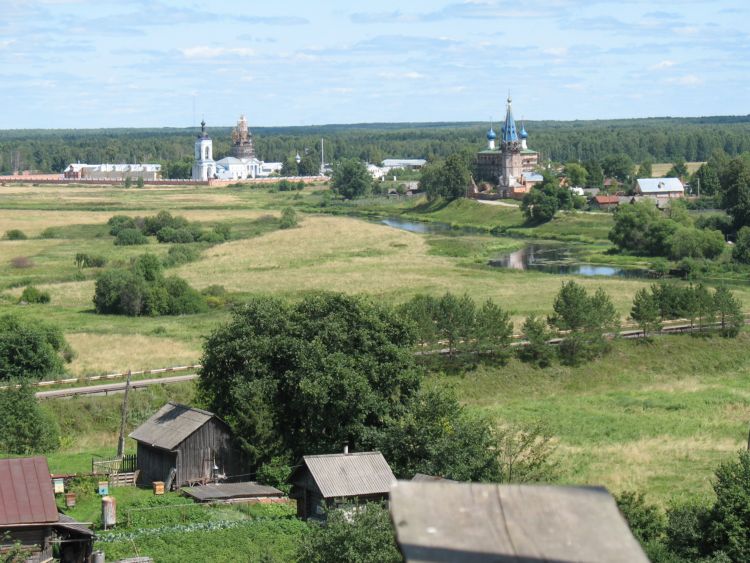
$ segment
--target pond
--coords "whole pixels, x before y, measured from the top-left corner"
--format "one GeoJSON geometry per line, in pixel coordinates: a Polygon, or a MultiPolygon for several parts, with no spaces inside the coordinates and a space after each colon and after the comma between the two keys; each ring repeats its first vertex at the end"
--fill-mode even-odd
{"type": "Polygon", "coordinates": [[[585,264],[576,262],[576,245],[566,245],[559,243],[544,243],[534,242],[526,245],[520,250],[491,259],[488,263],[491,267],[539,271],[547,273],[572,275],[640,278],[651,277],[651,273],[644,269],[631,269],[614,266],[585,264]]]}
{"type": "MultiPolygon", "coordinates": [[[[614,266],[588,264],[577,262],[577,245],[573,243],[531,242],[519,250],[493,258],[488,262],[489,266],[497,268],[508,268],[518,270],[531,270],[555,274],[614,277],[641,278],[652,277],[650,271],[643,269],[631,269],[614,266]]],[[[485,230],[468,228],[454,228],[450,224],[438,222],[421,222],[394,217],[381,220],[382,224],[398,229],[420,234],[487,234],[485,230]]]]}

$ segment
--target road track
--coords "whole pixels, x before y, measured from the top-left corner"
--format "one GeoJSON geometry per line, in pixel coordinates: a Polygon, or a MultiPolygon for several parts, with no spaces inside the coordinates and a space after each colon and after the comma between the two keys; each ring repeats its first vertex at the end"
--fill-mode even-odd
{"type": "MultiPolygon", "coordinates": [[[[95,385],[37,392],[35,394],[38,399],[45,399],[64,398],[82,395],[107,395],[111,393],[124,392],[127,382],[119,382],[100,385],[95,385]]],[[[156,378],[131,381],[130,385],[132,389],[144,388],[152,385],[165,384],[172,384],[195,380],[200,376],[197,374],[187,374],[183,375],[161,378],[156,378]]]]}

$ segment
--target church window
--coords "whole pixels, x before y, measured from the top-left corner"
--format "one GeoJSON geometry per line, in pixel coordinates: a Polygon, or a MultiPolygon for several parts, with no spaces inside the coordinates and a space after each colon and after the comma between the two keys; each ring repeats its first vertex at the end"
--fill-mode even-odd
{"type": "Polygon", "coordinates": [[[209,148],[208,145],[205,149],[205,158],[207,161],[210,157],[209,156],[209,148]]]}

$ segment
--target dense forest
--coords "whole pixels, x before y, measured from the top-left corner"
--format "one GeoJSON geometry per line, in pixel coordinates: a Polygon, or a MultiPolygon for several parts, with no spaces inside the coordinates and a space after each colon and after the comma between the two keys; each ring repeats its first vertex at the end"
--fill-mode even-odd
{"type": "MultiPolygon", "coordinates": [[[[614,154],[625,154],[637,163],[647,159],[658,162],[670,162],[675,160],[704,161],[718,148],[730,155],[750,151],[750,115],[733,117],[661,118],[562,122],[558,121],[529,121],[525,125],[530,134],[529,145],[542,153],[543,159],[559,162],[591,160],[614,154]]],[[[325,139],[326,161],[355,157],[376,163],[385,158],[441,158],[468,148],[474,150],[483,147],[487,124],[471,123],[398,123],[394,124],[364,124],[294,127],[252,128],[258,157],[266,161],[284,161],[298,152],[307,153],[316,160],[320,158],[320,139],[325,139]]],[[[69,163],[78,161],[91,163],[158,162],[168,165],[191,160],[196,129],[162,128],[158,129],[34,130],[0,130],[0,173],[29,169],[44,172],[61,172],[69,163]]],[[[220,158],[229,154],[231,127],[208,128],[215,144],[213,153],[220,158]]]]}

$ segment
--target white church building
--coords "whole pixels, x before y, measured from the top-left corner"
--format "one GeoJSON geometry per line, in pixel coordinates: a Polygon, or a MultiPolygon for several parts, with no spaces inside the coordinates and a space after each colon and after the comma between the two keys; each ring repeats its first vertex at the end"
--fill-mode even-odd
{"type": "Polygon", "coordinates": [[[237,180],[252,179],[266,175],[270,175],[266,171],[270,168],[266,165],[271,163],[264,163],[255,157],[251,138],[245,117],[242,115],[233,133],[233,156],[229,156],[217,161],[213,161],[213,142],[207,133],[205,120],[201,122],[201,132],[195,143],[195,160],[192,171],[192,180],[205,181],[212,179],[227,180],[237,180]]]}

